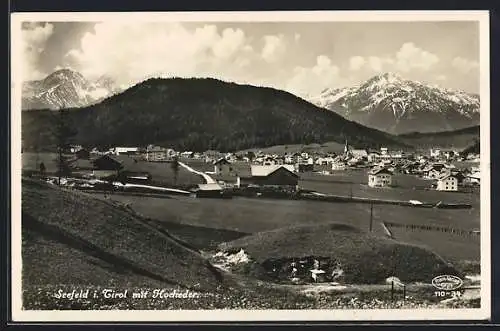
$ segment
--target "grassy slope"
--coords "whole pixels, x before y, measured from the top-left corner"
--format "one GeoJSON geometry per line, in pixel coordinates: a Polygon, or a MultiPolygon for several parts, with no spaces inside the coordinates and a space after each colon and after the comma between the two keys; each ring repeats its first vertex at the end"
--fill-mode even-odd
{"type": "Polygon", "coordinates": [[[138,286],[161,283],[166,287],[192,287],[196,284],[202,289],[213,289],[220,281],[220,275],[207,266],[206,261],[196,252],[188,249],[145,224],[140,218],[126,211],[84,194],[56,189],[45,184],[23,180],[23,232],[24,242],[23,259],[36,263],[25,263],[23,270],[23,284],[60,284],[77,282],[105,286],[125,282],[138,286]],[[77,262],[79,258],[97,266],[92,273],[77,262]],[[67,251],[76,252],[74,262],[64,265],[62,257],[70,258],[73,254],[67,251]],[[39,272],[47,277],[38,277],[38,267],[47,266],[39,272]],[[53,254],[42,254],[51,250],[53,254]]]}
{"type": "MultiPolygon", "coordinates": [[[[116,195],[112,199],[129,204],[135,210],[146,216],[160,221],[175,222],[180,224],[251,233],[289,226],[322,224],[332,222],[346,222],[362,229],[368,230],[370,217],[370,204],[352,204],[305,201],[255,199],[238,198],[230,200],[210,199],[197,199],[178,197],[171,199],[163,199],[120,196],[116,195]]],[[[378,205],[373,208],[374,231],[379,234],[384,234],[379,222],[389,221],[407,224],[430,224],[446,227],[453,227],[461,229],[479,229],[479,218],[474,210],[451,210],[412,208],[388,205],[378,205]]],[[[479,260],[480,247],[478,243],[453,235],[442,236],[441,239],[426,240],[426,232],[422,232],[423,241],[414,243],[423,243],[440,254],[454,260],[468,259],[473,258],[479,260]],[[459,246],[454,250],[449,249],[449,241],[459,246]]]]}
{"type": "Polygon", "coordinates": [[[383,282],[387,277],[396,276],[404,281],[424,281],[428,282],[434,277],[444,273],[457,272],[448,268],[445,261],[430,251],[416,246],[408,245],[368,233],[351,226],[346,226],[339,223],[332,223],[318,225],[283,228],[265,232],[260,232],[253,235],[241,238],[229,243],[221,244],[221,249],[229,251],[243,249],[260,266],[271,260],[286,258],[302,258],[310,256],[331,257],[340,262],[344,271],[344,278],[346,283],[376,283],[383,282]]]}

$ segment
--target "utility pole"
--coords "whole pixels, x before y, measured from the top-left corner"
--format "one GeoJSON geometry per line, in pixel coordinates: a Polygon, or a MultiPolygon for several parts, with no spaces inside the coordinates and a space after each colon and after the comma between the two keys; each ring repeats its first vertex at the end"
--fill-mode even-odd
{"type": "Polygon", "coordinates": [[[373,224],[373,202],[371,202],[370,209],[370,218],[369,231],[372,232],[373,224]]]}

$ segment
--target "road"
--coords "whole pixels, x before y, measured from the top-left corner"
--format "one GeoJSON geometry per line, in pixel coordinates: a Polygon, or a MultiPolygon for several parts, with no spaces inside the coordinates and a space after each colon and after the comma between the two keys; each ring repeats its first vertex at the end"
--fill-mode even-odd
{"type": "Polygon", "coordinates": [[[215,180],[205,173],[200,171],[198,171],[183,163],[179,161],[178,160],[179,165],[191,172],[199,175],[203,177],[205,180],[207,184],[215,184],[216,182],[215,180]]]}

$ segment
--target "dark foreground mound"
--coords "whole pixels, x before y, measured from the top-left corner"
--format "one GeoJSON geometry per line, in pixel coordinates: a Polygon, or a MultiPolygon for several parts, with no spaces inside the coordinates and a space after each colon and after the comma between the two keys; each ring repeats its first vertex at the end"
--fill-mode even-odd
{"type": "Polygon", "coordinates": [[[419,281],[429,283],[436,276],[444,274],[461,275],[458,271],[434,253],[421,247],[405,244],[364,232],[352,226],[334,223],[310,226],[303,226],[277,229],[244,237],[228,243],[221,244],[219,248],[224,252],[233,253],[243,250],[249,256],[250,262],[239,266],[240,271],[262,279],[281,282],[286,282],[292,280],[306,282],[312,281],[311,269],[319,269],[326,272],[318,275],[318,281],[339,281],[347,283],[364,284],[372,284],[381,283],[391,276],[397,277],[404,282],[414,282],[419,281]]]}
{"type": "Polygon", "coordinates": [[[214,268],[196,251],[152,227],[136,215],[109,202],[99,200],[81,193],[65,190],[43,183],[23,179],[22,188],[22,229],[23,287],[38,286],[83,286],[154,287],[194,289],[201,291],[210,291],[221,284],[222,278],[219,272],[214,268]]]}

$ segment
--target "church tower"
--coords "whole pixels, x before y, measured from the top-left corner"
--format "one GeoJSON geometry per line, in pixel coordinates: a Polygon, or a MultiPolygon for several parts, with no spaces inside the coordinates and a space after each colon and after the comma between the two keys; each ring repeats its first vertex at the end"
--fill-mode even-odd
{"type": "Polygon", "coordinates": [[[347,138],[345,141],[344,152],[344,156],[350,156],[351,152],[351,149],[349,145],[348,146],[347,138]]]}

